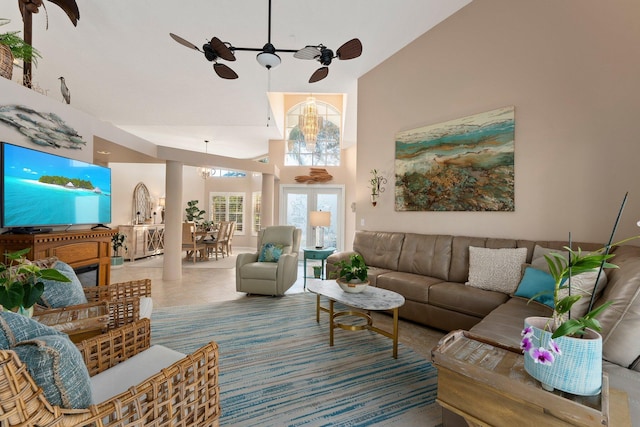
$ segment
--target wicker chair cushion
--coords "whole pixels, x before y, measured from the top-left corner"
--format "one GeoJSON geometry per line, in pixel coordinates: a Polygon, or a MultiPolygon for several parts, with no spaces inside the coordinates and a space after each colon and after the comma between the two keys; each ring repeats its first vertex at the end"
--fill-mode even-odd
{"type": "Polygon", "coordinates": [[[107,370],[95,375],[90,379],[93,401],[97,403],[103,402],[125,391],[130,387],[140,383],[185,357],[185,354],[176,351],[160,345],[154,345],[148,349],[112,367],[107,370]]]}
{"type": "Polygon", "coordinates": [[[82,285],[72,267],[61,261],[57,261],[53,267],[72,281],[70,282],[60,282],[53,280],[43,280],[44,286],[44,292],[39,303],[49,308],[58,308],[87,303],[87,299],[83,290],[82,285]]]}
{"type": "Polygon", "coordinates": [[[139,300],[139,313],[140,311],[139,317],[142,318],[151,318],[151,316],[153,309],[153,301],[151,297],[140,297],[139,300]]]}
{"type": "Polygon", "coordinates": [[[49,403],[70,409],[79,409],[88,408],[91,403],[91,392],[89,375],[79,350],[66,336],[50,335],[18,343],[13,349],[27,368],[31,376],[44,393],[49,403]]]}
{"type": "Polygon", "coordinates": [[[47,335],[55,335],[66,336],[66,335],[48,326],[42,324],[23,315],[11,312],[6,312],[0,311],[0,349],[12,349],[17,343],[47,335]]]}

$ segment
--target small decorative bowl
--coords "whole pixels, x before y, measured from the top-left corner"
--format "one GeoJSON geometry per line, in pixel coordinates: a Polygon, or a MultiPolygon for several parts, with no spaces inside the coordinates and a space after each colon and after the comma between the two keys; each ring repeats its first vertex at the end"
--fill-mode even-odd
{"type": "Polygon", "coordinates": [[[360,293],[364,291],[369,284],[369,281],[363,282],[359,282],[355,283],[349,282],[345,282],[339,279],[336,280],[336,281],[343,291],[349,293],[360,293]]]}

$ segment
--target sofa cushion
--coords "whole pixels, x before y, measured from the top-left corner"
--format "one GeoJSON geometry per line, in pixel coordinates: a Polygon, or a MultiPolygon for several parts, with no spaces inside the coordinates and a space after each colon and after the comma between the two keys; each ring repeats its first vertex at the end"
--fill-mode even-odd
{"type": "Polygon", "coordinates": [[[256,262],[246,264],[240,269],[240,274],[243,279],[258,279],[274,281],[276,280],[278,263],[268,262],[256,262]]]}
{"type": "Polygon", "coordinates": [[[596,304],[597,307],[606,301],[613,301],[612,305],[603,312],[598,318],[602,326],[603,346],[603,357],[607,360],[625,367],[631,365],[640,353],[640,341],[637,333],[640,329],[640,258],[613,258],[617,262],[613,262],[621,268],[610,270],[609,284],[596,304]]]}
{"type": "Polygon", "coordinates": [[[88,302],[82,287],[82,285],[72,267],[65,263],[58,260],[53,267],[69,279],[71,282],[61,282],[54,280],[41,280],[44,284],[44,293],[42,294],[40,303],[49,308],[59,308],[74,305],[84,304],[88,302]]]}
{"type": "Polygon", "coordinates": [[[357,231],[354,237],[353,250],[362,255],[367,265],[392,270],[398,270],[398,262],[405,236],[404,233],[381,232],[365,231],[357,231]]]}
{"type": "Polygon", "coordinates": [[[505,248],[495,249],[469,246],[469,279],[466,285],[486,290],[491,290],[510,294],[514,292],[517,287],[520,280],[521,270],[521,265],[526,262],[527,248],[505,248]]]}
{"type": "Polygon", "coordinates": [[[385,289],[399,293],[409,300],[425,303],[429,302],[429,288],[435,283],[441,282],[441,279],[409,273],[396,271],[383,274],[377,277],[376,286],[385,289]]]}
{"type": "Polygon", "coordinates": [[[434,277],[443,280],[448,280],[448,276],[451,260],[451,250],[452,236],[440,235],[425,235],[410,233],[406,233],[399,259],[398,270],[401,271],[434,277]]]}
{"type": "Polygon", "coordinates": [[[508,299],[508,295],[500,292],[482,290],[477,288],[466,286],[460,283],[446,282],[442,282],[432,285],[429,289],[429,304],[438,307],[462,313],[476,317],[481,318],[485,316],[508,299]]]}
{"type": "Polygon", "coordinates": [[[487,238],[454,236],[452,243],[451,258],[451,264],[448,277],[448,281],[453,282],[464,283],[468,280],[469,268],[469,246],[480,247],[484,247],[487,238]]]}
{"type": "Polygon", "coordinates": [[[55,335],[47,335],[18,343],[13,349],[27,368],[31,376],[44,393],[49,403],[68,409],[75,409],[88,408],[91,403],[91,391],[88,371],[81,355],[76,345],[71,342],[67,336],[55,335]]]}
{"type": "Polygon", "coordinates": [[[511,347],[519,348],[521,337],[521,332],[524,327],[524,318],[531,316],[549,317],[553,312],[548,306],[533,301],[529,302],[526,298],[513,297],[493,310],[481,321],[469,330],[473,333],[485,337],[500,344],[511,347]]]}
{"type": "Polygon", "coordinates": [[[52,328],[27,317],[13,312],[0,311],[0,349],[10,349],[22,341],[30,340],[41,336],[54,335],[66,336],[66,335],[52,328]]]}
{"type": "Polygon", "coordinates": [[[555,288],[555,279],[547,272],[531,267],[526,267],[524,274],[514,294],[516,296],[529,299],[533,298],[533,300],[547,305],[552,308],[554,307],[553,293],[555,288]]]}

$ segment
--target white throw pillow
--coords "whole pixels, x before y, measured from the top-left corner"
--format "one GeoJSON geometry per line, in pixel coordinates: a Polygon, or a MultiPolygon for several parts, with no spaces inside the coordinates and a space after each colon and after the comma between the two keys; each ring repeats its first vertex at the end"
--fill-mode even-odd
{"type": "Polygon", "coordinates": [[[466,285],[482,289],[496,291],[510,294],[514,292],[517,288],[521,278],[521,265],[526,262],[527,248],[504,248],[496,249],[475,247],[469,246],[469,280],[466,285]]]}

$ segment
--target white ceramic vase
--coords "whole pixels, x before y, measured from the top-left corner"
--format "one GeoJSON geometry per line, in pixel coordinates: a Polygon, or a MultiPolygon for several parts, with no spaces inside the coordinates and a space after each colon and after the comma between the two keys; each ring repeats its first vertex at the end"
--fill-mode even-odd
{"type": "Polygon", "coordinates": [[[359,293],[364,291],[368,285],[370,281],[361,282],[363,281],[354,281],[346,282],[340,279],[336,279],[336,281],[343,291],[349,293],[359,293]]]}
{"type": "MultiPolygon", "coordinates": [[[[582,338],[564,336],[554,339],[561,351],[560,355],[555,355],[555,360],[551,365],[537,364],[528,352],[524,352],[524,366],[527,373],[541,382],[543,388],[550,391],[556,389],[577,395],[590,396],[600,394],[602,382],[602,336],[595,331],[588,329],[582,338]]],[[[534,335],[533,342],[534,347],[541,347],[549,348],[548,343],[553,333],[543,330],[550,319],[543,317],[527,317],[524,322],[525,327],[532,326],[534,335]]]]}

